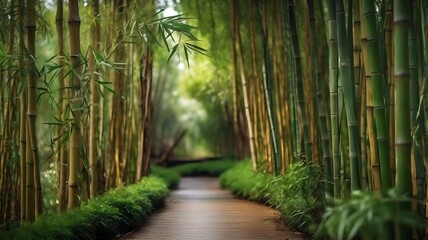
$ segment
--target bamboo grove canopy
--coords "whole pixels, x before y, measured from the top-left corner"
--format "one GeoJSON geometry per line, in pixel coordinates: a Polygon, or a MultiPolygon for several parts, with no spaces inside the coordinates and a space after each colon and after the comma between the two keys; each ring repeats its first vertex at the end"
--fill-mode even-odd
{"type": "MultiPolygon", "coordinates": [[[[1,223],[16,219],[31,221],[42,212],[40,165],[44,158],[54,157],[58,176],[58,199],[60,211],[78,206],[80,201],[91,198],[108,189],[137,181],[148,172],[153,121],[152,114],[158,106],[152,99],[155,47],[161,45],[171,56],[180,53],[191,69],[199,66],[191,57],[197,53],[209,56],[197,56],[210,62],[212,74],[205,84],[214,89],[214,82],[222,80],[222,87],[233,89],[223,102],[224,115],[233,129],[235,154],[237,158],[251,157],[254,169],[281,176],[293,162],[315,163],[323,166],[325,193],[337,199],[350,199],[355,191],[375,192],[386,196],[392,189],[399,196],[417,199],[416,204],[404,203],[397,207],[399,211],[414,211],[425,220],[427,215],[428,115],[428,44],[428,2],[418,0],[306,0],[284,0],[272,1],[250,0],[192,0],[172,1],[177,11],[187,15],[164,17],[159,13],[162,3],[119,0],[109,1],[83,1],[71,0],[67,3],[29,0],[3,1],[0,6],[5,14],[1,18],[1,46],[0,163],[1,223]],[[38,140],[42,123],[37,120],[43,106],[54,109],[49,126],[52,130],[52,156],[41,157],[38,140]],[[47,32],[44,26],[55,18],[55,49],[45,49],[47,32]],[[37,51],[48,51],[52,54],[44,61],[38,58],[37,51]],[[39,95],[49,95],[48,104],[40,102],[39,95]],[[198,38],[209,47],[200,47],[198,38]]],[[[408,239],[413,229],[397,224],[396,239],[408,239]]],[[[425,232],[421,230],[417,232],[418,239],[424,239],[425,232]]]]}

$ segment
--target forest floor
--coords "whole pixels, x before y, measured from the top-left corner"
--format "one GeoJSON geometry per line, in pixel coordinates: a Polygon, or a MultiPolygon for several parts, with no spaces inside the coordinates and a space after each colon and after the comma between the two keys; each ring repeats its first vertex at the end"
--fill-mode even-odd
{"type": "Polygon", "coordinates": [[[123,240],[140,239],[181,239],[185,240],[192,239],[222,239],[263,239],[304,240],[303,236],[290,230],[289,228],[278,222],[278,215],[276,211],[266,206],[245,200],[238,199],[228,191],[220,188],[217,178],[207,177],[186,177],[182,179],[178,189],[173,191],[167,200],[165,207],[155,213],[138,229],[122,237],[123,240]]]}

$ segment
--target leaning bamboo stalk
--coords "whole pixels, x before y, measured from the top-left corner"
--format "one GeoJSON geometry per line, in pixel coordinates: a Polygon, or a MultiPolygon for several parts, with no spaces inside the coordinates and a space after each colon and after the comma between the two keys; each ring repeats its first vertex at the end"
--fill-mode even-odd
{"type": "Polygon", "coordinates": [[[244,70],[245,66],[244,65],[242,43],[240,32],[239,22],[238,18],[239,8],[238,2],[232,1],[233,14],[234,20],[234,29],[233,34],[235,35],[234,42],[234,48],[237,48],[238,52],[238,60],[240,67],[240,74],[244,105],[245,116],[249,140],[250,150],[253,167],[254,172],[257,168],[257,159],[255,154],[254,143],[253,125],[251,117],[250,110],[248,91],[247,83],[245,74],[244,70]]]}
{"type": "Polygon", "coordinates": [[[297,34],[297,27],[294,6],[293,1],[289,1],[288,4],[289,21],[290,27],[291,37],[293,49],[295,63],[297,82],[297,93],[299,110],[301,118],[302,118],[303,132],[305,147],[304,146],[306,161],[308,162],[312,162],[312,144],[309,126],[307,109],[305,101],[303,82],[303,75],[299,44],[299,40],[297,34]]]}
{"type": "Polygon", "coordinates": [[[273,83],[272,66],[272,62],[268,47],[268,36],[266,24],[266,14],[264,10],[263,19],[260,11],[259,6],[256,6],[257,12],[257,18],[260,23],[261,21],[259,28],[261,36],[261,43],[263,52],[264,68],[264,75],[262,79],[263,85],[263,93],[265,106],[265,110],[267,115],[268,129],[265,130],[270,133],[266,135],[270,137],[266,141],[270,140],[270,144],[272,148],[267,151],[268,159],[272,159],[272,169],[274,174],[276,175],[278,170],[277,165],[279,161],[280,156],[279,155],[277,137],[277,125],[275,120],[274,109],[274,103],[272,95],[273,90],[272,87],[273,83]],[[269,157],[272,156],[272,158],[269,157]]]}

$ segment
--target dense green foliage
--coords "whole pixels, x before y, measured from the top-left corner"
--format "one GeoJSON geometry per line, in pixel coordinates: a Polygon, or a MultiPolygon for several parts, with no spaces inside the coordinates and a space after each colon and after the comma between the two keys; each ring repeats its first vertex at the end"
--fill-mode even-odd
{"type": "Polygon", "coordinates": [[[258,173],[253,173],[251,163],[248,161],[242,161],[232,168],[224,173],[220,177],[220,182],[221,186],[228,189],[237,195],[244,198],[255,201],[262,202],[267,202],[265,198],[266,194],[269,190],[267,189],[268,183],[274,178],[271,176],[266,174],[258,173]]]}
{"type": "Polygon", "coordinates": [[[181,165],[167,168],[156,165],[155,164],[151,165],[151,174],[161,178],[165,181],[169,188],[176,188],[180,181],[180,176],[199,176],[203,175],[208,176],[218,176],[236,164],[236,160],[230,159],[220,159],[222,160],[209,161],[205,161],[192,163],[188,163],[181,165]]]}
{"type": "Polygon", "coordinates": [[[390,191],[387,196],[382,196],[378,193],[354,191],[351,199],[346,200],[336,200],[336,206],[327,208],[324,214],[323,219],[318,230],[317,235],[322,236],[327,236],[332,239],[354,239],[358,236],[364,237],[364,239],[381,239],[388,234],[386,226],[397,223],[412,227],[416,229],[424,226],[424,220],[414,212],[408,211],[390,211],[391,205],[396,205],[400,203],[409,203],[413,201],[412,199],[398,196],[394,191],[390,191]]]}
{"type": "Polygon", "coordinates": [[[172,189],[177,187],[180,181],[180,176],[177,172],[170,168],[166,168],[153,164],[151,166],[151,175],[158,177],[164,180],[168,187],[172,189]]]}
{"type": "Polygon", "coordinates": [[[296,163],[291,165],[288,171],[282,176],[274,176],[260,172],[254,173],[250,161],[243,161],[220,176],[220,181],[221,185],[238,195],[244,198],[268,204],[276,208],[280,212],[282,219],[292,227],[298,230],[310,235],[314,233],[315,227],[320,221],[325,202],[323,188],[321,183],[322,175],[321,169],[317,165],[304,163],[296,163]]]}
{"type": "Polygon", "coordinates": [[[227,170],[235,165],[236,161],[237,160],[227,159],[220,159],[222,160],[206,161],[185,164],[170,168],[178,174],[182,176],[198,176],[203,175],[214,176],[218,176],[227,170]]]}
{"type": "Polygon", "coordinates": [[[123,234],[134,228],[148,217],[153,210],[163,205],[169,191],[164,181],[157,177],[149,177],[136,184],[125,187],[112,190],[103,195],[91,200],[80,208],[71,210],[59,215],[44,215],[38,219],[35,223],[25,223],[9,232],[0,235],[0,240],[21,239],[109,239],[116,237],[119,234],[123,234]]]}

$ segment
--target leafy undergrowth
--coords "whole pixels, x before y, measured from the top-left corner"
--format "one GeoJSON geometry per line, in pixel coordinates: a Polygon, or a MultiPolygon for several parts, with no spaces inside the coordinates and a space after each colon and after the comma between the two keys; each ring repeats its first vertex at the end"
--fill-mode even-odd
{"type": "Polygon", "coordinates": [[[169,168],[174,171],[178,174],[182,176],[220,176],[224,172],[234,166],[237,160],[229,159],[222,159],[218,160],[206,161],[201,162],[189,163],[169,168]]]}
{"type": "Polygon", "coordinates": [[[321,221],[325,200],[321,182],[322,176],[321,170],[317,165],[300,163],[292,164],[285,174],[277,177],[258,172],[254,173],[252,169],[251,161],[243,161],[220,176],[220,184],[239,196],[247,199],[264,203],[276,208],[280,213],[283,220],[292,228],[309,235],[314,235],[317,224],[321,221]]]}
{"type": "Polygon", "coordinates": [[[385,194],[370,192],[353,191],[351,199],[341,200],[335,200],[334,206],[327,207],[322,220],[318,229],[317,234],[320,238],[326,236],[332,239],[359,239],[358,236],[362,239],[393,239],[393,225],[400,225],[415,229],[418,237],[412,239],[426,239],[424,226],[425,227],[426,221],[414,211],[399,210],[395,207],[401,204],[417,204],[413,198],[398,196],[393,189],[385,194]]]}
{"type": "Polygon", "coordinates": [[[11,240],[41,239],[45,240],[54,239],[113,239],[119,235],[130,231],[139,225],[145,220],[154,209],[162,206],[169,192],[167,186],[163,180],[157,177],[148,177],[136,184],[121,188],[112,190],[84,204],[79,208],[74,209],[58,215],[43,215],[35,223],[25,223],[9,232],[5,232],[0,235],[1,240],[11,240]]]}
{"type": "Polygon", "coordinates": [[[170,168],[166,168],[153,164],[151,166],[151,175],[154,176],[158,177],[164,180],[169,188],[172,189],[177,188],[180,181],[180,176],[177,172],[170,168]]]}

